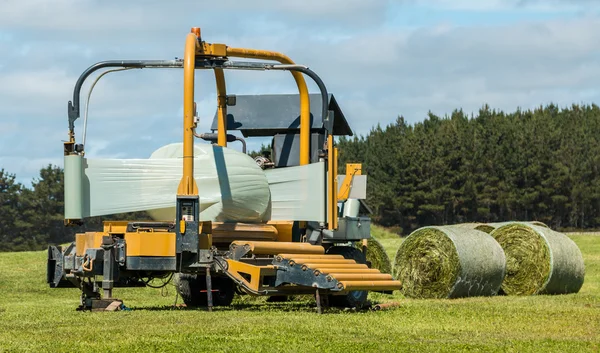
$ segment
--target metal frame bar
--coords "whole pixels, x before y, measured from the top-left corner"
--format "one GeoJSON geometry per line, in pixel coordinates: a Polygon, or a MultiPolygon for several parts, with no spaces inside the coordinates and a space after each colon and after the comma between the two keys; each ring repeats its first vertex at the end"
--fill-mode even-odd
{"type": "MultiPolygon", "coordinates": [[[[310,163],[309,151],[310,149],[310,101],[308,93],[308,88],[302,74],[298,72],[292,71],[292,74],[296,82],[299,91],[300,99],[300,165],[305,165],[310,163]]],[[[226,47],[226,56],[278,61],[282,64],[295,65],[294,61],[282,53],[270,51],[241,48],[234,48],[226,47]]]]}
{"type": "Polygon", "coordinates": [[[103,61],[96,63],[89,67],[81,74],[76,83],[73,94],[73,100],[68,102],[69,131],[74,131],[74,123],[76,119],[80,117],[81,108],[80,105],[80,93],[84,82],[94,72],[104,68],[111,68],[115,67],[126,68],[136,68],[140,69],[145,68],[183,68],[183,60],[179,59],[173,60],[119,60],[103,61]]]}
{"type": "MultiPolygon", "coordinates": [[[[69,101],[68,106],[69,126],[71,138],[74,139],[74,122],[80,115],[80,96],[81,88],[85,80],[94,72],[101,69],[111,67],[134,68],[183,68],[189,72],[198,69],[214,69],[217,86],[219,117],[218,145],[226,146],[226,90],[223,70],[272,70],[297,72],[309,76],[318,86],[322,100],[322,108],[321,117],[324,127],[327,132],[328,159],[332,161],[336,158],[333,148],[333,116],[329,115],[328,104],[329,99],[327,89],[323,81],[316,73],[306,66],[293,64],[278,64],[255,62],[240,62],[209,59],[199,59],[195,57],[195,46],[197,41],[191,42],[195,35],[190,32],[188,45],[190,49],[194,44],[194,60],[180,60],[140,60],[118,61],[105,61],[94,64],[84,71],[76,83],[73,95],[73,101],[69,101]],[[192,64],[185,66],[185,61],[192,64]]],[[[198,195],[197,186],[193,178],[185,178],[186,175],[193,175],[193,128],[194,123],[193,90],[194,86],[193,77],[186,80],[189,75],[184,75],[184,96],[186,91],[189,95],[184,97],[184,170],[183,177],[178,189],[178,195],[198,195]],[[191,150],[186,154],[186,145],[191,150]],[[191,137],[187,136],[189,131],[191,137]],[[192,142],[186,144],[188,140],[192,142]]],[[[329,164],[327,200],[329,200],[327,216],[329,229],[338,228],[335,221],[336,215],[337,201],[335,184],[337,171],[333,168],[335,164],[329,164]]]]}
{"type": "MultiPolygon", "coordinates": [[[[305,74],[313,79],[319,88],[323,102],[322,115],[323,123],[327,131],[331,132],[333,123],[328,116],[328,93],[326,87],[320,77],[313,71],[306,66],[300,65],[288,65],[253,62],[244,62],[209,60],[196,60],[196,69],[223,69],[246,70],[278,70],[297,71],[305,74]]],[[[173,60],[121,60],[105,61],[99,62],[89,67],[82,73],[76,83],[73,94],[73,100],[68,102],[69,129],[72,131],[74,127],[74,121],[80,117],[80,93],[84,82],[94,72],[104,68],[115,67],[144,69],[142,68],[184,68],[184,61],[180,59],[173,60]]]]}

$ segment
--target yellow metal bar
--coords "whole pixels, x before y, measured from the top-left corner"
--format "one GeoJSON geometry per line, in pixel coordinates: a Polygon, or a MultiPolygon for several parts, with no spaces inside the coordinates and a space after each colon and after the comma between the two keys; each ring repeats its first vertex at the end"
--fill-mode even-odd
{"type": "Polygon", "coordinates": [[[398,290],[402,288],[401,282],[392,280],[384,280],[382,281],[340,281],[339,284],[343,290],[398,290]]]}
{"type": "Polygon", "coordinates": [[[217,94],[218,112],[217,111],[218,119],[218,139],[217,143],[219,146],[226,147],[227,145],[227,121],[226,88],[225,79],[223,69],[215,68],[214,70],[215,74],[217,94]]]}
{"type": "Polygon", "coordinates": [[[277,230],[277,241],[284,242],[292,242],[292,235],[294,222],[286,221],[269,221],[266,225],[274,226],[277,230]]]}
{"type": "Polygon", "coordinates": [[[355,268],[368,268],[368,266],[363,264],[357,264],[352,260],[315,260],[309,263],[300,264],[304,267],[313,269],[320,268],[330,267],[355,268]]]}
{"type": "Polygon", "coordinates": [[[330,265],[320,266],[315,266],[314,270],[318,271],[322,273],[334,272],[338,272],[340,270],[348,270],[365,269],[369,269],[367,265],[365,264],[344,264],[343,266],[332,264],[328,264],[330,265]]]}
{"type": "Polygon", "coordinates": [[[338,200],[339,201],[347,200],[349,196],[353,179],[353,177],[361,175],[362,169],[362,165],[358,164],[348,163],[346,166],[346,174],[341,186],[339,187],[338,200]]]}
{"type": "Polygon", "coordinates": [[[393,279],[391,275],[387,274],[377,273],[341,273],[337,272],[335,273],[331,272],[331,273],[326,274],[332,277],[339,281],[372,281],[391,280],[393,279]]]}
{"type": "Polygon", "coordinates": [[[289,261],[299,264],[303,264],[309,267],[317,267],[325,265],[336,265],[355,264],[356,262],[350,259],[335,259],[337,258],[329,259],[309,259],[301,257],[289,261]]]}
{"type": "Polygon", "coordinates": [[[296,243],[276,242],[254,241],[235,241],[230,245],[235,246],[240,246],[247,247],[248,250],[255,254],[270,255],[276,255],[281,253],[310,254],[324,254],[324,248],[321,246],[312,245],[308,243],[296,243]]]}
{"type": "Polygon", "coordinates": [[[273,276],[277,273],[275,269],[272,265],[264,266],[256,266],[244,263],[231,259],[227,259],[227,272],[253,290],[258,291],[262,289],[263,277],[268,276],[273,276]]]}
{"type": "Polygon", "coordinates": [[[314,271],[317,271],[323,274],[341,274],[350,273],[354,274],[359,273],[380,273],[379,270],[375,269],[365,268],[332,268],[322,267],[324,268],[318,268],[314,271]]]}
{"type": "Polygon", "coordinates": [[[195,65],[196,51],[199,44],[197,33],[189,33],[186,38],[184,54],[184,90],[183,94],[184,98],[183,107],[184,118],[183,125],[183,174],[178,189],[178,195],[198,195],[197,185],[193,175],[194,165],[193,146],[194,138],[193,131],[195,127],[194,120],[195,65]]]}
{"type": "MultiPolygon", "coordinates": [[[[294,71],[292,74],[298,87],[300,98],[300,165],[304,165],[309,164],[310,140],[310,102],[307,85],[302,74],[294,71]]],[[[233,48],[227,47],[227,56],[248,58],[277,61],[283,64],[296,64],[288,57],[281,53],[269,51],[240,48],[233,48]]]]}
{"type": "Polygon", "coordinates": [[[118,233],[122,234],[126,232],[129,221],[104,221],[103,224],[103,231],[106,233],[118,233]]]}
{"type": "Polygon", "coordinates": [[[334,199],[334,185],[332,177],[333,178],[334,162],[333,139],[331,135],[328,135],[327,140],[328,159],[327,186],[327,213],[328,229],[333,231],[335,223],[333,219],[338,217],[334,212],[333,207],[337,208],[337,200],[334,199]]]}
{"type": "MultiPolygon", "coordinates": [[[[337,204],[338,199],[337,195],[338,185],[337,177],[338,173],[338,151],[337,147],[333,147],[333,170],[331,173],[331,180],[333,184],[332,190],[331,203],[333,218],[333,229],[338,229],[338,202],[337,204]]],[[[330,135],[331,140],[333,140],[333,135],[330,135]]]]}
{"type": "Polygon", "coordinates": [[[298,260],[304,260],[311,259],[309,260],[320,259],[343,259],[345,258],[341,255],[315,255],[295,254],[278,254],[278,257],[289,260],[297,262],[301,262],[298,260]]]}

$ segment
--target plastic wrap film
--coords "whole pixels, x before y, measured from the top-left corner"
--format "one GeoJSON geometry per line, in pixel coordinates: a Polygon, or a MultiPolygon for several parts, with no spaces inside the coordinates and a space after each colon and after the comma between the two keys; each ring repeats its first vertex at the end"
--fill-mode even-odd
{"type": "MultiPolygon", "coordinates": [[[[252,160],[252,169],[260,172],[263,178],[266,174],[266,189],[270,194],[269,204],[264,214],[262,221],[272,220],[277,221],[288,221],[299,220],[321,222],[325,222],[325,163],[317,163],[301,166],[272,169],[262,171],[251,158],[241,153],[226,149],[232,153],[240,154],[247,159],[252,160]]],[[[160,158],[180,158],[182,154],[182,144],[178,143],[165,146],[157,150],[151,155],[151,159],[160,158]]],[[[156,220],[175,219],[175,206],[166,209],[150,210],[149,214],[156,220]]],[[[244,211],[237,207],[228,212],[228,221],[234,221],[257,222],[262,220],[253,219],[242,219],[235,212],[244,211]]],[[[249,192],[248,195],[246,207],[256,207],[252,198],[253,192],[252,187],[259,186],[249,182],[246,187],[249,192]]],[[[197,147],[207,145],[196,145],[195,156],[206,153],[205,149],[197,147]]],[[[227,174],[231,178],[239,178],[238,171],[229,170],[227,174]]],[[[201,220],[212,220],[225,221],[225,219],[203,218],[208,215],[205,210],[201,215],[201,220]]],[[[199,193],[202,198],[207,190],[201,188],[200,182],[196,176],[199,187],[199,193]]],[[[261,179],[260,187],[263,191],[264,185],[261,179]]],[[[228,169],[231,164],[225,164],[228,169]]],[[[197,174],[198,163],[195,168],[197,174]]],[[[258,206],[263,207],[261,202],[258,206]]]]}
{"type": "MultiPolygon", "coordinates": [[[[174,220],[177,189],[182,175],[182,158],[176,158],[182,155],[181,143],[165,146],[154,152],[151,159],[83,159],[82,188],[82,196],[78,199],[73,196],[65,201],[65,218],[81,214],[80,218],[135,211],[148,211],[153,218],[160,220],[174,220]]],[[[194,174],[200,194],[200,220],[259,222],[269,220],[270,195],[268,183],[264,173],[248,155],[232,150],[207,144],[195,145],[195,157],[194,174]]],[[[77,165],[65,159],[65,174],[77,176],[77,165]]],[[[65,187],[65,195],[75,195],[76,182],[65,187]]]]}
{"type": "Polygon", "coordinates": [[[510,222],[494,230],[491,234],[503,248],[507,258],[507,275],[502,284],[502,291],[508,295],[559,294],[577,293],[581,288],[584,282],[585,272],[585,266],[582,254],[576,243],[567,236],[543,226],[535,225],[530,222],[510,222]]]}
{"type": "Polygon", "coordinates": [[[325,222],[326,209],[325,188],[325,163],[321,162],[301,166],[270,169],[265,171],[268,181],[271,194],[271,220],[299,220],[321,222],[325,222]]]}
{"type": "Polygon", "coordinates": [[[69,155],[64,157],[64,205],[65,219],[81,219],[84,217],[83,204],[84,204],[83,197],[83,190],[82,186],[83,178],[83,156],[79,155],[69,155]]]}
{"type": "MultiPolygon", "coordinates": [[[[231,149],[205,144],[196,144],[194,148],[194,176],[198,185],[200,200],[200,220],[250,222],[262,222],[270,219],[270,194],[267,180],[263,172],[251,157],[245,154],[231,149]]],[[[174,143],[160,148],[151,154],[150,160],[177,160],[181,169],[183,146],[181,143],[174,143]]],[[[147,209],[150,216],[156,220],[175,220],[175,192],[172,191],[172,201],[170,207],[147,209]]],[[[179,170],[177,185],[181,177],[181,170],[179,170]]]]}
{"type": "MultiPolygon", "coordinates": [[[[325,221],[325,171],[323,163],[264,171],[247,155],[234,150],[206,144],[197,144],[195,148],[194,176],[197,183],[200,197],[200,220],[250,222],[264,222],[270,220],[290,220],[325,221]]],[[[154,220],[174,221],[177,189],[182,175],[182,143],[177,143],[161,147],[152,154],[150,159],[89,159],[78,156],[65,156],[65,219],[74,219],[137,211],[147,211],[154,220]]]]}
{"type": "Polygon", "coordinates": [[[462,226],[433,226],[421,228],[411,233],[403,242],[397,252],[394,263],[394,274],[403,284],[402,292],[405,296],[413,298],[454,298],[474,296],[490,296],[498,293],[506,272],[506,257],[503,250],[493,237],[484,232],[462,226]]]}

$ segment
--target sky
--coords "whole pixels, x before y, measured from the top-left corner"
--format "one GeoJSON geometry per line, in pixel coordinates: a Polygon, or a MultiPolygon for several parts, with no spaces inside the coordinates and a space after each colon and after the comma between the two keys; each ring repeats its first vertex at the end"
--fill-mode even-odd
{"type": "MultiPolygon", "coordinates": [[[[591,0],[330,0],[181,1],[0,0],[0,166],[27,186],[47,164],[62,165],[62,142],[68,138],[67,102],[71,100],[76,79],[88,67],[98,61],[118,59],[170,59],[183,56],[185,37],[192,27],[202,27],[202,39],[208,42],[282,52],[318,73],[336,98],[355,133],[364,136],[375,124],[388,125],[401,115],[410,123],[422,121],[429,111],[441,117],[457,109],[475,113],[485,104],[506,111],[533,108],[551,103],[564,107],[574,103],[587,104],[600,102],[600,2],[591,0]]],[[[179,70],[147,70],[109,73],[96,84],[90,102],[85,156],[91,158],[146,158],[161,145],[181,141],[183,72],[179,70]]],[[[297,93],[294,81],[287,72],[252,72],[226,71],[227,89],[230,94],[297,93]]],[[[200,132],[208,130],[216,108],[215,84],[212,72],[198,71],[195,101],[199,104],[200,132]]],[[[76,122],[76,138],[81,142],[82,118],[76,122]]],[[[257,149],[263,141],[249,141],[249,149],[257,149]]],[[[89,88],[89,84],[82,91],[83,102],[89,88]]],[[[308,84],[310,92],[318,92],[316,86],[308,84]]]]}

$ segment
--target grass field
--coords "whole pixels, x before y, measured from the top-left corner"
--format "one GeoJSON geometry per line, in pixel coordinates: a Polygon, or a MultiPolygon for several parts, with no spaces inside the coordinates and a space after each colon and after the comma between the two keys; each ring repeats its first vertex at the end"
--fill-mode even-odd
{"type": "MultiPolygon", "coordinates": [[[[570,235],[582,249],[586,265],[585,283],[579,294],[555,296],[473,298],[453,300],[408,300],[397,294],[390,296],[371,294],[373,302],[400,301],[400,306],[392,310],[376,312],[349,312],[332,309],[323,315],[316,314],[314,302],[309,297],[292,303],[267,303],[261,298],[238,297],[232,307],[221,308],[212,313],[189,309],[171,309],[175,299],[175,287],[167,286],[168,292],[152,289],[115,289],[115,295],[124,300],[131,311],[103,313],[75,312],[79,294],[76,289],[49,289],[45,283],[45,252],[0,253],[0,351],[69,351],[100,352],[173,351],[249,352],[270,351],[278,352],[449,351],[512,351],[600,352],[600,236],[570,235]]],[[[402,240],[379,228],[373,232],[387,248],[391,259],[402,240]]]]}

